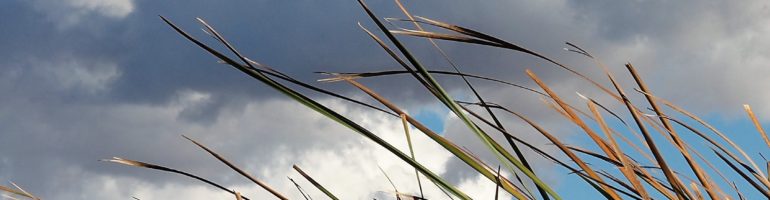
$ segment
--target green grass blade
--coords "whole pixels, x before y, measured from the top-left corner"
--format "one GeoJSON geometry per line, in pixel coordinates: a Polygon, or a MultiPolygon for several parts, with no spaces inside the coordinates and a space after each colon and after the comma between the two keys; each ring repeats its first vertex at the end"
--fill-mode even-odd
{"type": "Polygon", "coordinates": [[[381,138],[363,127],[334,111],[307,97],[273,80],[249,66],[245,66],[233,60],[194,38],[166,19],[161,17],[166,23],[184,37],[206,51],[227,63],[229,65],[270,87],[291,98],[317,112],[366,137],[395,155],[405,162],[418,169],[429,178],[438,183],[453,194],[464,199],[470,199],[468,196],[428,169],[419,163],[414,161],[408,156],[381,138]]]}

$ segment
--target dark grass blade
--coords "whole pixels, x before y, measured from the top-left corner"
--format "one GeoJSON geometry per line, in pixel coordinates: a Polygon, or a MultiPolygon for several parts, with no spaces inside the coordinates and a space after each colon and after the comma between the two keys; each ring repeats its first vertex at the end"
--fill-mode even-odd
{"type": "MultiPolygon", "coordinates": [[[[192,178],[200,181],[228,192],[234,195],[236,194],[236,192],[212,181],[206,179],[193,174],[175,169],[162,166],[154,164],[148,163],[132,160],[115,157],[111,159],[104,159],[100,161],[111,162],[136,167],[152,169],[167,172],[178,174],[192,178]]],[[[241,198],[248,200],[245,196],[241,198]]]]}
{"type": "Polygon", "coordinates": [[[546,185],[530,170],[526,169],[520,161],[514,158],[503,148],[476,126],[473,123],[462,111],[457,103],[452,98],[438,83],[417,60],[388,30],[362,0],[357,1],[370,17],[377,25],[380,29],[397,48],[417,70],[421,76],[423,78],[430,84],[425,86],[429,89],[432,88],[435,96],[463,121],[468,128],[477,135],[477,136],[497,158],[501,162],[512,172],[514,167],[509,164],[517,165],[515,166],[526,173],[535,183],[537,185],[545,190],[556,199],[559,199],[558,194],[546,185]],[[511,162],[505,162],[506,159],[511,162]]]}
{"type": "Polygon", "coordinates": [[[734,164],[728,160],[720,153],[713,149],[712,150],[713,152],[734,171],[740,175],[743,179],[752,185],[755,189],[766,197],[770,199],[770,192],[769,192],[763,187],[757,183],[745,173],[741,170],[734,164]]]}
{"type": "Polygon", "coordinates": [[[310,198],[308,194],[307,196],[306,194],[300,185],[295,182],[292,178],[288,177],[287,177],[294,185],[298,190],[303,197],[304,198],[307,200],[308,200],[312,199],[310,198]]]}
{"type": "MultiPolygon", "coordinates": [[[[550,155],[544,151],[536,147],[528,142],[522,140],[510,134],[505,130],[501,129],[482,117],[471,110],[463,107],[465,111],[490,126],[501,132],[505,135],[523,144],[538,153],[558,163],[564,163],[550,155]]],[[[596,181],[601,184],[606,188],[601,188],[600,186],[594,187],[607,198],[612,199],[611,195],[605,190],[611,189],[607,184],[601,181],[596,174],[590,175],[593,171],[589,170],[587,178],[588,179],[584,178],[585,181],[593,186],[595,183],[590,180],[596,181]]],[[[550,140],[555,143],[561,144],[558,140],[549,133],[541,128],[541,127],[522,115],[509,110],[505,110],[508,112],[518,117],[523,120],[527,123],[545,136],[550,140]]],[[[567,155],[573,155],[569,157],[575,159],[576,162],[583,167],[587,167],[584,169],[590,169],[584,163],[581,165],[582,161],[573,154],[566,149],[562,149],[567,155]]],[[[565,164],[561,165],[570,169],[575,169],[565,164]]],[[[562,144],[560,147],[564,147],[562,144]]]]}
{"type": "MultiPolygon", "coordinates": [[[[335,77],[328,78],[318,80],[321,81],[333,82],[338,81],[343,81],[343,79],[352,79],[384,76],[397,75],[410,73],[411,72],[400,70],[389,70],[387,71],[365,72],[358,73],[348,72],[343,73],[327,72],[315,72],[320,74],[334,75],[335,77]]],[[[428,70],[428,73],[433,74],[445,75],[460,76],[490,81],[512,86],[530,91],[544,96],[548,95],[541,92],[528,87],[513,83],[496,79],[473,74],[453,72],[449,71],[433,70],[428,70]]]]}
{"type": "MultiPolygon", "coordinates": [[[[715,192],[710,183],[712,181],[707,178],[704,171],[692,157],[688,151],[683,146],[684,141],[680,138],[668,120],[661,116],[664,116],[663,112],[660,108],[655,100],[651,96],[645,95],[648,102],[658,116],[659,119],[666,129],[678,148],[678,149],[693,172],[696,176],[703,187],[711,199],[718,199],[719,197],[715,192]]],[[[640,88],[645,94],[649,94],[650,92],[647,86],[643,80],[636,71],[634,67],[629,63],[625,65],[637,84],[640,88]]]]}
{"type": "MultiPolygon", "coordinates": [[[[419,163],[413,161],[408,156],[373,133],[354,122],[334,111],[307,97],[267,77],[262,73],[253,69],[253,67],[245,66],[233,60],[194,38],[166,19],[162,17],[161,18],[177,32],[187,39],[229,65],[242,72],[289,97],[323,115],[349,128],[371,140],[392,153],[398,157],[403,161],[417,168],[430,179],[438,183],[453,194],[466,199],[470,199],[463,193],[455,188],[440,177],[423,166],[419,163]]],[[[242,56],[238,56],[243,60],[245,60],[242,56]]],[[[231,45],[227,45],[232,49],[231,45]]]]}
{"type": "Polygon", "coordinates": [[[275,196],[280,199],[287,200],[287,198],[282,194],[278,192],[271,187],[265,183],[257,179],[245,171],[236,166],[228,160],[222,156],[200,143],[186,136],[182,135],[185,139],[190,141],[207,152],[226,165],[244,177],[250,180],[261,187],[275,196]]]}
{"type": "MultiPolygon", "coordinates": [[[[482,97],[469,81],[462,73],[457,66],[449,57],[438,45],[433,39],[428,38],[429,41],[433,46],[442,56],[458,75],[459,74],[464,82],[473,93],[474,95],[482,105],[487,105],[482,97]]],[[[532,168],[527,160],[516,144],[510,138],[506,138],[508,143],[514,151],[518,158],[522,163],[522,164],[530,170],[532,170],[532,168]]],[[[489,107],[484,107],[487,112],[492,118],[496,125],[504,129],[503,125],[489,107]]],[[[410,14],[404,5],[398,0],[394,0],[398,6],[402,11],[410,20],[414,21],[414,17],[410,14]]],[[[544,200],[549,200],[550,198],[542,187],[538,186],[538,190],[544,200]]],[[[420,23],[414,22],[415,27],[419,29],[419,31],[424,31],[420,23]]],[[[522,185],[528,193],[532,193],[526,188],[526,184],[522,184],[522,185]]],[[[518,175],[516,177],[520,183],[522,182],[518,175]]]]}
{"type": "Polygon", "coordinates": [[[305,172],[299,167],[297,165],[293,165],[293,168],[308,181],[325,194],[330,198],[334,200],[338,200],[338,198],[329,191],[318,182],[305,172]]]}
{"type": "Polygon", "coordinates": [[[419,17],[419,22],[435,26],[459,33],[471,37],[467,39],[460,39],[463,37],[456,36],[454,37],[442,38],[442,36],[447,36],[447,34],[442,34],[430,32],[423,33],[421,32],[414,33],[415,30],[411,30],[403,31],[405,30],[395,31],[395,33],[404,34],[421,37],[427,37],[436,36],[436,39],[443,39],[453,41],[478,44],[508,49],[528,54],[547,61],[564,69],[576,75],[589,82],[606,93],[617,99],[621,99],[609,89],[603,86],[597,82],[567,66],[541,54],[523,47],[486,34],[463,27],[425,18],[419,17]],[[477,42],[471,38],[475,38],[487,41],[492,44],[486,44],[483,42],[477,42]],[[459,39],[457,40],[451,40],[453,39],[459,39]]]}

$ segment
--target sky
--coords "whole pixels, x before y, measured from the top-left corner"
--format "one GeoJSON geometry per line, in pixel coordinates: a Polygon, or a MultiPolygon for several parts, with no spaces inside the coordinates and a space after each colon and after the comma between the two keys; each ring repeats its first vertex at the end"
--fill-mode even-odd
{"type": "MultiPolygon", "coordinates": [[[[392,59],[358,27],[357,22],[372,30],[377,29],[355,1],[279,1],[257,0],[244,1],[56,0],[0,0],[0,127],[0,182],[12,181],[45,199],[228,199],[232,196],[185,177],[98,161],[115,156],[154,163],[191,172],[232,187],[253,199],[270,199],[270,194],[261,190],[180,136],[185,135],[202,142],[291,198],[302,198],[287,177],[297,180],[314,198],[323,197],[290,168],[295,163],[344,199],[387,199],[393,189],[378,167],[389,174],[400,191],[417,193],[413,170],[390,153],[361,136],[227,66],[181,37],[159,19],[160,14],[211,45],[216,43],[202,31],[195,18],[203,18],[252,59],[271,66],[305,82],[367,102],[376,103],[354,87],[343,83],[319,83],[324,76],[313,71],[358,72],[400,69],[392,59]]],[[[770,73],[770,12],[767,1],[695,1],[635,0],[631,1],[493,0],[478,2],[455,0],[403,1],[413,14],[471,28],[546,54],[609,86],[600,69],[583,56],[563,50],[565,40],[583,46],[610,68],[628,89],[635,86],[622,65],[631,61],[656,95],[672,101],[701,116],[735,137],[752,156],[768,151],[743,111],[742,104],[750,104],[763,124],[770,122],[770,91],[766,91],[770,73]]],[[[463,71],[536,87],[523,71],[530,68],[567,100],[583,104],[575,91],[617,108],[610,98],[572,74],[536,58],[508,50],[442,41],[437,42],[463,71]]],[[[467,128],[412,78],[403,76],[360,80],[446,137],[472,150],[493,165],[497,162],[467,128]]],[[[574,125],[542,104],[539,96],[516,88],[477,80],[471,81],[485,98],[533,118],[570,144],[591,145],[574,125]]],[[[414,128],[417,159],[476,199],[491,199],[495,187],[414,128]]],[[[406,151],[403,128],[397,118],[321,94],[300,90],[327,106],[349,117],[406,151]]],[[[567,197],[588,197],[596,194],[582,192],[588,187],[547,160],[532,161],[544,179],[567,197]]],[[[438,70],[451,70],[444,59],[425,39],[399,36],[427,67],[438,70]]],[[[509,129],[550,152],[557,150],[529,127],[511,116],[501,117],[509,129]]],[[[474,101],[461,79],[438,75],[439,81],[456,99],[474,101]]],[[[370,7],[381,17],[404,17],[392,1],[369,1],[370,7]]],[[[431,186],[425,195],[440,200],[443,194],[431,186]]],[[[631,100],[643,101],[637,93],[631,100]]]]}

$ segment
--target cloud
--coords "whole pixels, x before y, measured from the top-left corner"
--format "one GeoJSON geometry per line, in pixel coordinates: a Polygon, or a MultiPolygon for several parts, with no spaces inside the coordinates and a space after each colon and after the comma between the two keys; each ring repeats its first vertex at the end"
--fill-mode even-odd
{"type": "Polygon", "coordinates": [[[60,27],[68,27],[80,23],[83,18],[89,16],[99,16],[114,19],[123,19],[134,11],[135,8],[133,0],[65,0],[61,1],[41,0],[36,0],[31,2],[37,10],[47,16],[50,21],[56,24],[60,27]]]}
{"type": "MultiPolygon", "coordinates": [[[[94,161],[100,158],[119,156],[185,168],[248,192],[255,192],[253,185],[234,174],[223,175],[227,169],[178,136],[185,133],[227,155],[282,191],[297,195],[286,176],[302,181],[289,169],[294,162],[344,195],[353,199],[379,197],[391,188],[375,165],[380,165],[396,180],[400,190],[415,192],[411,168],[354,133],[280,96],[275,92],[222,65],[168,29],[156,16],[162,13],[200,38],[212,43],[194,24],[194,16],[206,18],[250,57],[311,83],[321,77],[311,71],[364,71],[401,69],[354,24],[361,20],[369,29],[374,27],[356,4],[307,1],[273,3],[252,1],[227,4],[186,0],[184,9],[178,9],[178,1],[85,0],[37,1],[28,2],[14,1],[0,8],[0,23],[17,25],[0,33],[0,91],[5,97],[0,109],[0,180],[10,179],[44,195],[77,199],[123,199],[130,196],[161,198],[184,192],[184,198],[217,198],[222,193],[200,186],[190,180],[94,161]],[[338,172],[349,172],[350,176],[339,176],[338,172]]],[[[766,1],[696,3],[689,1],[626,1],[620,2],[520,1],[450,2],[418,1],[408,3],[414,14],[474,28],[549,55],[604,83],[608,83],[594,64],[583,57],[562,50],[564,40],[574,42],[592,51],[623,79],[623,86],[633,87],[621,64],[632,61],[658,96],[680,102],[698,113],[723,113],[725,117],[743,116],[739,104],[750,103],[763,120],[770,118],[769,94],[760,88],[770,83],[765,77],[770,31],[766,1]]],[[[589,85],[553,65],[516,52],[464,44],[439,42],[463,71],[534,86],[522,71],[532,69],[568,101],[582,103],[575,91],[594,97],[610,106],[618,106],[589,85]]],[[[540,103],[539,97],[523,90],[472,80],[485,98],[525,114],[571,142],[574,130],[566,120],[540,103]]],[[[489,184],[426,139],[419,135],[418,157],[438,173],[483,199],[493,191],[489,184]]],[[[415,111],[427,105],[432,110],[436,100],[407,75],[392,79],[373,78],[361,81],[398,104],[415,111]]],[[[398,121],[312,93],[308,93],[359,121],[405,150],[398,121]]],[[[456,118],[445,117],[445,135],[494,164],[496,160],[456,118]]],[[[427,67],[449,70],[440,56],[424,41],[400,36],[427,67]]],[[[517,119],[499,113],[508,128],[550,151],[554,148],[517,119]]],[[[441,75],[438,80],[461,99],[473,100],[461,81],[441,75]]],[[[563,174],[546,161],[535,159],[547,182],[559,184],[563,174]]],[[[389,2],[370,2],[380,17],[400,17],[399,11],[389,2]]],[[[362,94],[343,83],[318,85],[350,96],[362,94]]],[[[252,197],[268,197],[264,193],[249,193],[252,197]]],[[[528,157],[540,157],[525,151],[528,157]]]]}

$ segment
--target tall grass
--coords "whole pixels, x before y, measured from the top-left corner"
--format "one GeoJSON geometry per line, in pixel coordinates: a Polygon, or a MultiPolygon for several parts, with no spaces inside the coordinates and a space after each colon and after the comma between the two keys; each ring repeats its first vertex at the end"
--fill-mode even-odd
{"type": "MultiPolygon", "coordinates": [[[[393,154],[413,168],[420,194],[407,194],[399,192],[394,184],[394,199],[425,199],[424,190],[423,177],[447,195],[433,198],[471,199],[466,193],[425,166],[414,153],[409,126],[414,127],[483,177],[497,185],[496,199],[499,192],[505,192],[517,199],[563,199],[563,194],[542,180],[542,174],[554,172],[536,171],[530,164],[532,160],[543,159],[562,167],[580,179],[584,184],[569,187],[583,187],[597,192],[595,199],[671,199],[686,200],[709,199],[747,199],[770,198],[770,179],[764,174],[768,171],[769,161],[762,169],[754,159],[729,137],[696,115],[669,101],[655,95],[631,63],[623,66],[629,74],[620,76],[614,74],[594,55],[573,43],[566,43],[568,50],[584,56],[594,62],[597,70],[601,70],[611,85],[604,85],[567,65],[545,55],[508,41],[468,28],[423,17],[413,16],[399,0],[395,2],[406,19],[380,18],[360,0],[361,7],[378,29],[378,34],[360,24],[363,31],[392,58],[398,63],[403,70],[364,72],[321,72],[331,77],[320,80],[324,82],[345,82],[358,89],[388,109],[384,109],[300,81],[274,68],[258,64],[242,54],[219,33],[202,19],[198,19],[205,31],[230,52],[221,52],[189,34],[169,20],[161,17],[167,24],[185,38],[223,62],[282,94],[373,141],[393,154]],[[565,100],[543,80],[530,70],[524,71],[538,88],[532,88],[502,80],[460,72],[460,67],[443,51],[435,40],[448,41],[506,49],[541,59],[582,79],[611,99],[621,109],[613,110],[592,98],[579,94],[585,104],[574,104],[565,100]],[[406,74],[417,80],[424,89],[454,114],[502,165],[495,169],[468,150],[432,130],[386,98],[357,80],[374,78],[387,79],[399,74],[406,74]],[[576,126],[592,143],[587,147],[571,146],[532,118],[488,100],[475,89],[468,79],[476,79],[521,89],[544,99],[545,106],[564,117],[569,126],[576,126]],[[300,92],[295,88],[303,88],[389,114],[403,123],[409,152],[404,152],[356,122],[300,92]],[[399,37],[425,37],[452,67],[453,71],[430,70],[400,41],[399,37]],[[508,131],[498,116],[509,114],[525,123],[559,149],[555,152],[544,151],[536,144],[508,131]],[[436,79],[437,75],[461,79],[478,102],[457,102],[436,79]],[[629,77],[635,85],[623,87],[617,77],[629,77]],[[413,28],[396,27],[389,29],[383,21],[402,24],[413,28]],[[503,136],[507,146],[492,138],[493,133],[503,136]],[[646,102],[630,102],[632,96],[643,96],[646,102]],[[477,114],[473,107],[481,107],[488,117],[477,114]],[[526,156],[521,150],[534,151],[536,156],[526,156]],[[511,174],[516,178],[513,182],[500,174],[511,174]],[[672,147],[677,153],[666,153],[662,150],[672,147]],[[535,185],[538,195],[534,195],[528,187],[535,185]],[[444,32],[432,32],[423,27],[431,27],[444,32]],[[711,152],[698,152],[698,149],[711,149],[711,152]],[[619,122],[614,124],[604,117],[619,122]],[[629,117],[634,123],[627,123],[629,117]],[[591,151],[595,147],[601,151],[591,151]]],[[[238,192],[194,174],[158,165],[114,157],[105,161],[184,175],[233,194],[235,199],[249,199],[238,192]]],[[[184,137],[278,199],[287,199],[284,191],[278,191],[197,141],[184,137]]],[[[328,180],[316,180],[296,165],[292,167],[313,186],[331,199],[338,199],[337,195],[344,196],[346,191],[331,191],[335,182],[328,180]]],[[[770,148],[770,141],[750,106],[744,105],[745,110],[758,132],[757,139],[762,138],[770,148]]],[[[13,188],[0,187],[0,189],[22,197],[38,199],[19,187],[13,188]]],[[[292,180],[303,197],[310,199],[298,183],[292,180]]]]}

